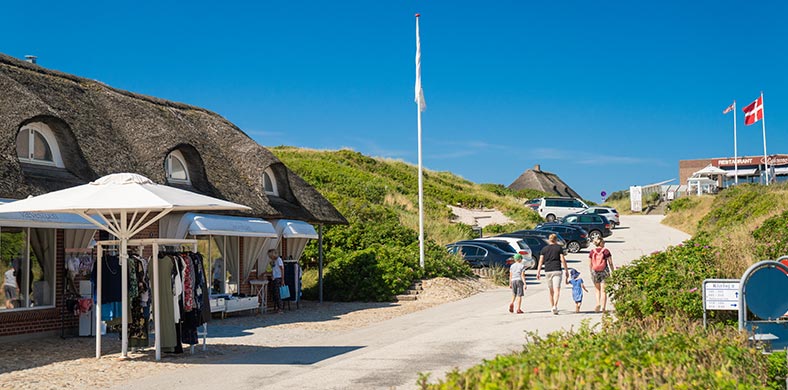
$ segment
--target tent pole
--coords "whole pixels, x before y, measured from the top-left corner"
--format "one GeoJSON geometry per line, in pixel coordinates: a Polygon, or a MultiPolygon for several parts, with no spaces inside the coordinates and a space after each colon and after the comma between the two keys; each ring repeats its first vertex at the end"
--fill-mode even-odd
{"type": "Polygon", "coordinates": [[[128,233],[127,226],[127,211],[122,210],[120,214],[121,231],[120,244],[120,257],[122,272],[122,279],[121,283],[122,293],[122,346],[121,357],[127,357],[128,345],[128,273],[127,250],[128,238],[126,234],[128,233]]]}
{"type": "Polygon", "coordinates": [[[318,269],[319,277],[319,303],[323,304],[323,240],[322,231],[323,225],[319,223],[318,228],[318,245],[319,265],[318,269]]]}
{"type": "Polygon", "coordinates": [[[154,291],[153,295],[154,313],[155,350],[155,357],[157,361],[161,361],[161,339],[160,301],[159,278],[158,274],[159,272],[158,267],[159,261],[158,256],[159,248],[159,244],[153,244],[153,251],[152,255],[153,261],[152,263],[153,267],[153,280],[154,291]]]}
{"type": "Polygon", "coordinates": [[[97,300],[95,310],[96,315],[95,319],[96,345],[96,359],[100,358],[101,354],[101,321],[102,289],[102,263],[103,251],[102,244],[97,244],[97,260],[96,265],[97,277],[96,284],[97,300]]]}

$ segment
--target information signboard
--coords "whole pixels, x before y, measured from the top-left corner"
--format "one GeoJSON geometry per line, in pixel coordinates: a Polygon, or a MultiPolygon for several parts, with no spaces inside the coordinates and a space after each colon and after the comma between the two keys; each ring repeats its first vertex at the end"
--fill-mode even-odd
{"type": "Polygon", "coordinates": [[[704,310],[739,310],[739,297],[740,281],[736,279],[706,279],[703,285],[703,294],[704,310]]]}

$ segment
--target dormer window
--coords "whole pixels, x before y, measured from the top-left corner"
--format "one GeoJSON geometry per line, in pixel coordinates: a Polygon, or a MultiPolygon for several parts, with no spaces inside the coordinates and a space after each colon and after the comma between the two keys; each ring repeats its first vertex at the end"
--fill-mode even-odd
{"type": "Polygon", "coordinates": [[[54,166],[60,167],[64,167],[55,136],[51,129],[46,125],[42,123],[31,123],[22,127],[17,135],[16,142],[17,155],[20,162],[54,166]]]}
{"type": "Polygon", "coordinates": [[[279,196],[277,185],[273,171],[269,168],[264,171],[263,175],[263,179],[264,189],[267,195],[279,196]]]}
{"type": "Polygon", "coordinates": [[[166,163],[167,180],[174,183],[190,184],[190,180],[188,171],[188,167],[181,152],[177,150],[174,150],[167,156],[166,163]]]}

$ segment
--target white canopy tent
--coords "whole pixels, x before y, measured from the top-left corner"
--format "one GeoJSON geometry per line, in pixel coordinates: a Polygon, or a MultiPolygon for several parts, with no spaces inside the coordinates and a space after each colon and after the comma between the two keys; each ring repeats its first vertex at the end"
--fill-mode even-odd
{"type": "MultiPolygon", "coordinates": [[[[237,277],[240,284],[240,273],[248,277],[258,260],[267,248],[272,247],[278,236],[276,231],[270,222],[258,218],[192,213],[186,213],[181,215],[169,215],[160,222],[160,236],[174,238],[183,238],[188,235],[195,236],[223,237],[215,241],[224,259],[226,269],[229,269],[232,279],[237,277]],[[239,240],[233,237],[241,237],[244,243],[243,260],[243,270],[239,270],[239,240]]],[[[211,250],[210,246],[213,240],[209,240],[209,254],[211,250]]]]}
{"type": "Polygon", "coordinates": [[[721,175],[726,175],[727,171],[723,169],[713,166],[710,164],[702,169],[693,173],[692,177],[709,177],[721,175]]]}
{"type": "Polygon", "coordinates": [[[200,210],[246,210],[250,207],[155,183],[143,176],[130,173],[120,173],[105,176],[90,183],[6,204],[0,206],[0,213],[15,212],[60,212],[77,214],[97,227],[110,233],[119,239],[122,274],[122,357],[127,356],[128,344],[128,289],[127,248],[129,239],[169,213],[175,211],[200,210]]]}

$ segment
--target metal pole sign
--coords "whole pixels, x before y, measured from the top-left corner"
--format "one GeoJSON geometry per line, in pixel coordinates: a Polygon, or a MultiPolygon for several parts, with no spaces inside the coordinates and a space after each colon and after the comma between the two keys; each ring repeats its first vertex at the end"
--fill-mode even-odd
{"type": "Polygon", "coordinates": [[[739,311],[740,280],[736,279],[706,279],[703,283],[702,293],[703,295],[703,319],[704,327],[706,324],[706,310],[724,310],[739,311]]]}

